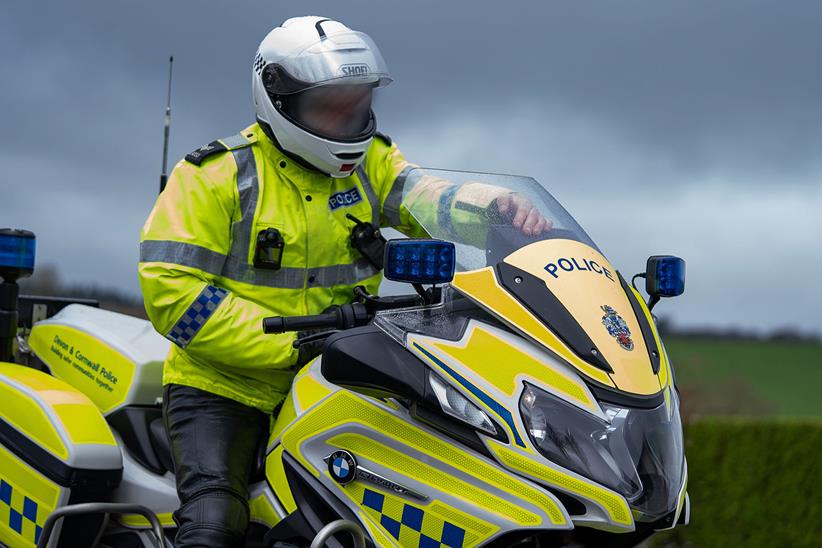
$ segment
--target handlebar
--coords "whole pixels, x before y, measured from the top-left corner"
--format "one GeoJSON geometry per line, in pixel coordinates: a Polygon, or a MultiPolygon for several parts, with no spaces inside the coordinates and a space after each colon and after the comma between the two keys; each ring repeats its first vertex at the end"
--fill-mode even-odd
{"type": "Polygon", "coordinates": [[[327,328],[333,328],[337,322],[337,316],[334,312],[324,314],[300,316],[279,316],[264,318],[263,323],[263,330],[265,334],[282,333],[293,331],[303,331],[327,328]]]}
{"type": "Polygon", "coordinates": [[[342,305],[330,311],[315,315],[297,316],[279,316],[264,318],[263,323],[263,330],[265,334],[282,333],[296,331],[305,331],[319,329],[347,329],[368,324],[373,316],[362,302],[342,305]]]}

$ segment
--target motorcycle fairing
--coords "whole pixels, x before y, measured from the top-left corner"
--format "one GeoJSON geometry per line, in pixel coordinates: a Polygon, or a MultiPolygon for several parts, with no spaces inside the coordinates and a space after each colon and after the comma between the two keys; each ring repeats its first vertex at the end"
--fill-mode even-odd
{"type": "MultiPolygon", "coordinates": [[[[523,444],[512,443],[507,445],[484,435],[486,447],[503,466],[550,488],[564,492],[582,502],[586,509],[585,515],[573,515],[574,525],[592,525],[598,528],[624,532],[634,530],[634,522],[627,502],[624,497],[546,459],[533,447],[526,433],[526,428],[517,409],[526,382],[536,385],[569,403],[603,419],[603,412],[587,385],[569,365],[535,345],[501,329],[472,320],[460,341],[454,342],[417,334],[408,334],[408,346],[433,368],[451,380],[453,386],[462,387],[464,395],[498,418],[497,410],[485,402],[492,400],[511,413],[523,444]],[[486,397],[476,397],[476,393],[463,384],[459,379],[469,379],[486,397]]],[[[512,441],[517,437],[510,431],[512,441]]]]}
{"type": "MultiPolygon", "coordinates": [[[[574,324],[593,344],[598,361],[582,359],[585,354],[568,342],[574,336],[569,336],[567,326],[561,332],[549,316],[545,322],[534,312],[535,308],[546,308],[541,295],[523,293],[516,288],[525,276],[518,276],[520,282],[500,284],[499,274],[493,267],[456,274],[452,285],[503,321],[554,352],[591,380],[603,386],[638,395],[657,395],[664,386],[654,368],[646,341],[659,341],[652,322],[644,321],[644,332],[634,311],[634,306],[623,288],[617,272],[601,254],[593,248],[580,242],[560,239],[538,241],[516,251],[504,259],[504,265],[515,268],[544,284],[545,295],[555,298],[574,324]],[[629,336],[632,349],[626,349],[609,331],[607,323],[615,312],[629,336]],[[561,258],[572,270],[565,270],[557,266],[561,258]]],[[[662,363],[660,369],[667,378],[667,363],[662,363]]],[[[657,351],[661,362],[665,362],[664,352],[657,351]]],[[[644,304],[638,299],[641,310],[646,311],[644,304]]]]}
{"type": "Polygon", "coordinates": [[[288,510],[287,500],[292,494],[282,469],[283,456],[287,455],[320,481],[324,487],[347,503],[379,545],[424,546],[428,539],[441,539],[445,528],[457,535],[461,529],[465,546],[476,546],[512,529],[569,529],[574,524],[557,498],[536,484],[509,472],[472,451],[456,446],[450,438],[410,417],[407,409],[394,403],[353,393],[328,384],[322,377],[320,359],[300,372],[291,397],[296,417],[271,440],[273,446],[267,460],[267,476],[283,506],[288,510]],[[360,479],[342,487],[331,478],[324,458],[339,448],[355,454],[359,465],[428,497],[424,502],[377,485],[360,479]],[[379,513],[374,502],[382,496],[384,511],[379,513]],[[402,522],[403,512],[411,525],[402,522]]]}
{"type": "Polygon", "coordinates": [[[520,269],[543,281],[545,290],[557,298],[593,342],[599,354],[603,356],[613,371],[609,373],[617,388],[628,393],[646,395],[658,393],[661,389],[659,381],[654,372],[639,322],[614,268],[598,251],[581,242],[569,240],[543,240],[520,249],[505,258],[504,262],[520,269]],[[626,337],[622,340],[611,334],[605,324],[614,316],[605,309],[612,309],[624,323],[620,335],[626,337]],[[631,342],[629,347],[621,346],[627,341],[631,342]]]}
{"type": "Polygon", "coordinates": [[[582,360],[554,333],[498,283],[493,267],[488,267],[474,271],[457,273],[451,285],[476,302],[480,306],[530,339],[554,352],[557,356],[566,361],[588,378],[604,386],[615,388],[614,383],[606,372],[582,360]]]}
{"type": "MultiPolygon", "coordinates": [[[[606,422],[611,422],[596,399],[594,392],[574,368],[543,348],[520,338],[506,330],[472,319],[468,324],[461,339],[453,341],[416,333],[407,333],[408,347],[439,374],[445,378],[466,397],[503,425],[509,425],[509,439],[526,442],[506,444],[487,436],[482,437],[489,453],[505,467],[552,489],[566,493],[584,504],[586,513],[573,515],[573,523],[614,531],[629,531],[635,529],[634,520],[653,521],[660,527],[668,520],[675,524],[685,505],[687,469],[676,485],[677,503],[665,520],[632,509],[623,495],[553,461],[539,451],[532,436],[527,435],[527,426],[521,413],[511,413],[517,411],[527,386],[534,386],[606,422]],[[514,416],[514,426],[506,418],[514,416]]],[[[657,400],[664,403],[668,419],[676,412],[672,403],[674,387],[669,382],[657,400]]]]}
{"type": "Polygon", "coordinates": [[[455,367],[462,378],[471,378],[474,385],[497,400],[505,400],[506,408],[515,409],[525,381],[548,388],[566,401],[604,419],[599,405],[588,387],[570,367],[524,340],[512,337],[502,329],[471,320],[460,341],[448,341],[416,334],[408,334],[408,346],[428,363],[459,384],[463,384],[454,378],[451,367],[455,367]],[[425,349],[425,354],[419,351],[425,349]]]}

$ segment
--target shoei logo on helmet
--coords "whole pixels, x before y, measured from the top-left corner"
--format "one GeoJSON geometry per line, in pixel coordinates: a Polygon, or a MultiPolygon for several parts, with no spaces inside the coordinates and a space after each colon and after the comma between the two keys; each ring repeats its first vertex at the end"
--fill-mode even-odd
{"type": "Polygon", "coordinates": [[[344,76],[348,77],[357,78],[366,78],[370,75],[369,67],[365,64],[359,63],[361,64],[353,64],[341,65],[340,70],[344,76]]]}

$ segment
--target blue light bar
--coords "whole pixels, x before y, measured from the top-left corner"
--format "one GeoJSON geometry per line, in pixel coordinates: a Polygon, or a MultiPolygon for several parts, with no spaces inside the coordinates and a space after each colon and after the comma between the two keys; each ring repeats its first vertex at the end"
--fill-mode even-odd
{"type": "Polygon", "coordinates": [[[28,276],[33,272],[35,255],[35,237],[32,232],[14,229],[0,229],[0,276],[6,277],[1,272],[5,272],[7,276],[15,278],[28,276]]]}
{"type": "Polygon", "coordinates": [[[387,242],[385,254],[384,269],[385,278],[396,281],[424,284],[437,284],[450,282],[453,278],[455,269],[455,247],[453,243],[441,240],[429,239],[397,239],[387,242]]]}
{"type": "Polygon", "coordinates": [[[671,297],[680,295],[684,292],[685,278],[685,261],[679,257],[671,256],[653,256],[648,259],[646,270],[646,290],[648,294],[663,297],[671,297]]]}

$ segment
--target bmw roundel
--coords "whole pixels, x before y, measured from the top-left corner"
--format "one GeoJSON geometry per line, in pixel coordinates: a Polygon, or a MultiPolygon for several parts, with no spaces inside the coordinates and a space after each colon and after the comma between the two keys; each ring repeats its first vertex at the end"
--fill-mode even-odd
{"type": "Polygon", "coordinates": [[[334,480],[343,485],[355,480],[357,468],[357,463],[353,455],[344,450],[339,450],[332,453],[328,458],[327,464],[329,473],[334,480]]]}

